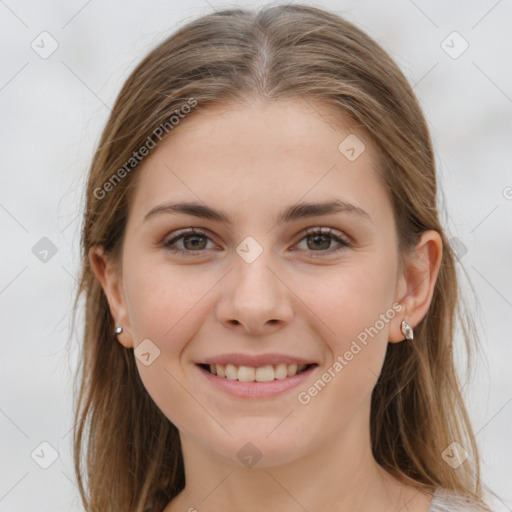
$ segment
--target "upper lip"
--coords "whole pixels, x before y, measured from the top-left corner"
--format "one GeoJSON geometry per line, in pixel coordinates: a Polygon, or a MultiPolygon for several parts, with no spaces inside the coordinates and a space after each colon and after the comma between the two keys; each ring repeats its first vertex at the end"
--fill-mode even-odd
{"type": "Polygon", "coordinates": [[[237,353],[231,353],[229,354],[222,354],[206,358],[197,364],[223,364],[221,365],[231,364],[238,366],[261,367],[261,366],[283,364],[315,364],[310,360],[300,357],[275,353],[252,355],[237,353]]]}

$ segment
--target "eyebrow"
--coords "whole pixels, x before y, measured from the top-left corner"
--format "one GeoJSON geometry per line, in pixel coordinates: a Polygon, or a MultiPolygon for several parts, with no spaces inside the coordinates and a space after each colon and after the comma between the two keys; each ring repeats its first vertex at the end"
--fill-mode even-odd
{"type": "MultiPolygon", "coordinates": [[[[310,217],[343,212],[358,216],[371,222],[371,216],[364,210],[357,206],[342,200],[337,199],[326,202],[321,202],[299,203],[288,207],[279,214],[276,223],[291,222],[310,217]]],[[[229,225],[233,225],[231,218],[224,212],[196,202],[178,202],[174,203],[164,203],[153,208],[145,215],[144,222],[150,218],[160,214],[179,213],[221,222],[229,225]]]]}

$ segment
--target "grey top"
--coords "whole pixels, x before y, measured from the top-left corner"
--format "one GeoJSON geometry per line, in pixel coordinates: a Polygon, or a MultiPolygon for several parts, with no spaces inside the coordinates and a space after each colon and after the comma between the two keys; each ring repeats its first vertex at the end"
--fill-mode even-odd
{"type": "Polygon", "coordinates": [[[437,488],[433,495],[430,507],[428,512],[490,512],[489,509],[485,508],[468,496],[452,491],[440,488],[437,488]]]}
{"type": "MultiPolygon", "coordinates": [[[[438,487],[432,497],[431,504],[428,512],[493,512],[489,509],[484,507],[467,496],[456,492],[438,487]]],[[[153,507],[144,508],[144,512],[151,512],[153,507]]]]}

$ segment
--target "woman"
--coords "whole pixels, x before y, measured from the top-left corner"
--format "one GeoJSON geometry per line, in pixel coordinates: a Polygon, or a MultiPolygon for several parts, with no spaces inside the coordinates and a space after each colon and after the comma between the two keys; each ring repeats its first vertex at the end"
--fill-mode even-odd
{"type": "Polygon", "coordinates": [[[453,335],[458,313],[469,349],[472,332],[470,321],[460,314],[455,258],[437,214],[435,162],[428,129],[413,92],[397,66],[373,40],[341,17],[316,8],[296,5],[265,8],[256,13],[237,9],[217,12],[189,23],[153,50],[129,76],[113,108],[90,169],[82,237],[83,268],[79,296],[85,294],[86,319],[79,393],[76,405],[75,468],[86,511],[203,511],[226,510],[391,511],[488,510],[483,502],[477,450],[453,363],[453,335]]]}

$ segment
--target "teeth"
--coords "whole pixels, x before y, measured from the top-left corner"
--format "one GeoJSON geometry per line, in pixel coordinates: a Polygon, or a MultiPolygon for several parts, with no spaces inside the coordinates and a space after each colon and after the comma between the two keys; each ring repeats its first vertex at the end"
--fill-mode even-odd
{"type": "Polygon", "coordinates": [[[237,378],[237,369],[234,365],[230,364],[227,364],[225,368],[226,378],[230,379],[231,380],[236,380],[237,378]]]}
{"type": "MultiPolygon", "coordinates": [[[[255,368],[243,366],[242,366],[238,368],[237,377],[239,381],[246,382],[254,381],[256,372],[255,368]]],[[[260,370],[258,367],[258,371],[260,370]]]]}
{"type": "Polygon", "coordinates": [[[288,377],[296,375],[298,371],[298,365],[294,364],[287,366],[287,371],[288,377]]]}
{"type": "MultiPolygon", "coordinates": [[[[265,366],[256,368],[255,375],[255,380],[258,382],[266,382],[274,380],[275,376],[275,374],[274,369],[272,365],[269,365],[265,366]]],[[[240,368],[241,369],[244,367],[240,368]]]]}
{"type": "Polygon", "coordinates": [[[283,379],[287,377],[288,375],[287,365],[285,364],[277,364],[275,368],[275,378],[278,379],[283,379]]]}
{"type": "Polygon", "coordinates": [[[232,364],[223,365],[219,364],[209,365],[210,372],[215,375],[232,380],[238,380],[242,382],[268,382],[276,379],[280,380],[287,377],[291,377],[304,370],[308,366],[304,364],[286,364],[283,363],[275,365],[268,365],[260,367],[236,366],[232,364]]]}

